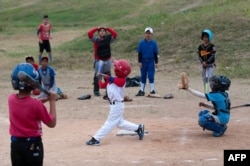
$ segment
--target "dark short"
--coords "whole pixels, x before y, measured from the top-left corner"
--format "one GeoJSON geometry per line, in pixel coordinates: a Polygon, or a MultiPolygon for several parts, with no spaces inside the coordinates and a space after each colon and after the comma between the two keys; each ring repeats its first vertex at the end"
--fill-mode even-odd
{"type": "Polygon", "coordinates": [[[33,166],[42,166],[43,164],[44,152],[43,145],[42,141],[40,137],[20,138],[15,137],[11,137],[11,158],[12,166],[18,166],[22,165],[33,166]]]}
{"type": "Polygon", "coordinates": [[[51,52],[51,50],[50,41],[48,40],[43,40],[43,43],[40,43],[39,41],[39,49],[40,53],[44,53],[43,52],[45,49],[47,53],[51,52]]]}

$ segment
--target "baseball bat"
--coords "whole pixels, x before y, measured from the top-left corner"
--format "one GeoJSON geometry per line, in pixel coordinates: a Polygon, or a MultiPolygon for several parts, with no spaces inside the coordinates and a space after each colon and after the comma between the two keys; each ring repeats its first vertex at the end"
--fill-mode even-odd
{"type": "Polygon", "coordinates": [[[34,88],[36,88],[44,92],[48,95],[49,95],[51,94],[47,91],[49,90],[44,89],[39,82],[36,81],[30,76],[26,73],[22,71],[21,70],[18,74],[18,79],[22,81],[30,86],[34,88]]]}
{"type": "MultiPolygon", "coordinates": [[[[250,105],[250,103],[246,103],[248,104],[244,104],[230,107],[230,109],[234,109],[244,107],[249,107],[250,105]]],[[[215,108],[211,105],[209,105],[204,103],[201,105],[199,105],[205,107],[206,108],[213,109],[215,108]]]]}
{"type": "Polygon", "coordinates": [[[209,69],[205,68],[205,93],[208,93],[208,70],[209,69]]]}
{"type": "Polygon", "coordinates": [[[244,104],[236,106],[232,106],[231,109],[233,109],[243,107],[249,107],[250,105],[250,103],[246,103],[248,104],[244,104]]]}
{"type": "Polygon", "coordinates": [[[150,94],[146,95],[147,97],[156,98],[170,99],[172,99],[174,97],[172,93],[170,93],[164,96],[159,95],[161,94],[150,94]]]}
{"type": "Polygon", "coordinates": [[[98,76],[109,77],[109,75],[98,72],[97,74],[98,76]]]}
{"type": "Polygon", "coordinates": [[[103,65],[103,61],[101,60],[100,60],[96,63],[98,63],[98,66],[97,73],[100,73],[102,69],[103,65]]]}

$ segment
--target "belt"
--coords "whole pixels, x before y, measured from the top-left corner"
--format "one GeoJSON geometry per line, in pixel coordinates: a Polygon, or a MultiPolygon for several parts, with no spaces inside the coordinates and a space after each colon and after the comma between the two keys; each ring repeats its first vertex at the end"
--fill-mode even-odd
{"type": "Polygon", "coordinates": [[[114,101],[109,103],[111,104],[109,105],[115,105],[117,103],[123,103],[125,101],[114,101]]]}
{"type": "Polygon", "coordinates": [[[22,142],[37,141],[41,141],[42,140],[41,137],[19,137],[11,136],[11,141],[14,142],[22,142]]]}

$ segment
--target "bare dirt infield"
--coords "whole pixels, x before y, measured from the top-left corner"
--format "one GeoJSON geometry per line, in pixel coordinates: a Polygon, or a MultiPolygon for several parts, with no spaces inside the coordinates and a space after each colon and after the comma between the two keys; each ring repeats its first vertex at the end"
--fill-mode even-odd
{"type": "MultiPolygon", "coordinates": [[[[250,125],[249,108],[242,108],[231,110],[231,120],[228,126],[228,129],[224,136],[217,138],[213,137],[210,131],[203,131],[197,124],[197,114],[202,108],[198,107],[198,102],[203,100],[191,95],[184,91],[177,90],[176,85],[179,79],[179,75],[170,74],[160,71],[156,73],[156,91],[163,96],[168,93],[173,93],[174,99],[161,99],[142,97],[134,97],[139,88],[126,88],[126,94],[135,100],[125,103],[125,112],[124,117],[128,120],[132,122],[145,124],[146,129],[149,133],[140,142],[137,136],[116,136],[117,129],[113,130],[109,135],[102,140],[100,146],[88,146],[84,143],[91,138],[89,135],[93,135],[105,121],[109,111],[109,103],[100,97],[93,97],[89,100],[81,101],[76,98],[82,95],[88,93],[92,94],[92,71],[87,72],[78,70],[72,71],[63,71],[57,71],[57,83],[70,98],[66,100],[59,100],[57,103],[58,122],[56,128],[52,129],[43,126],[43,140],[45,151],[44,166],[76,166],[89,165],[93,166],[128,165],[143,165],[206,166],[223,166],[223,149],[250,149],[250,125]]],[[[0,113],[0,160],[1,166],[10,166],[10,137],[8,131],[9,122],[8,118],[7,95],[13,91],[11,87],[9,78],[5,78],[1,80],[0,113]]],[[[230,94],[232,105],[237,105],[249,102],[249,88],[250,80],[232,80],[232,85],[230,90],[230,94]]],[[[201,83],[201,78],[189,78],[191,86],[198,90],[202,90],[201,83]]],[[[147,84],[147,92],[149,88],[147,84]]],[[[100,92],[104,93],[104,89],[100,92]]]]}

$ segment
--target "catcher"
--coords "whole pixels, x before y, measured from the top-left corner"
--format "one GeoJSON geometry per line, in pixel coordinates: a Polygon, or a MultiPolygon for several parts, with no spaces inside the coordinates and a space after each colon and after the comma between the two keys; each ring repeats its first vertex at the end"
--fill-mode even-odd
{"type": "Polygon", "coordinates": [[[199,106],[203,106],[207,108],[213,109],[216,111],[212,112],[211,112],[205,109],[206,110],[201,110],[198,115],[199,119],[198,118],[198,123],[203,129],[203,130],[207,129],[208,130],[213,131],[213,136],[218,137],[222,136],[225,132],[227,128],[227,125],[230,119],[230,108],[231,104],[228,93],[225,91],[229,90],[229,89],[231,82],[227,77],[215,75],[211,77],[209,81],[210,83],[210,87],[212,91],[204,94],[204,93],[197,91],[193,89],[189,88],[188,82],[188,78],[186,73],[181,73],[181,81],[178,85],[178,88],[181,89],[185,90],[196,96],[207,99],[209,101],[211,101],[212,105],[209,105],[202,102],[199,103],[199,106]]]}

